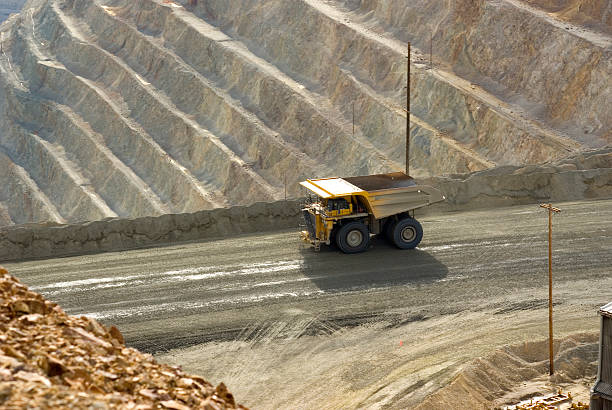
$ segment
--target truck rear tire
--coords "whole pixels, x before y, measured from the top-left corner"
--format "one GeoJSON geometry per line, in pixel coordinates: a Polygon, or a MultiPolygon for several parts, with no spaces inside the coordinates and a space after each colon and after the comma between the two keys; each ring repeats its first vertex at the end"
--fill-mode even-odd
{"type": "Polygon", "coordinates": [[[336,243],[339,249],[343,252],[349,254],[362,252],[366,250],[369,244],[369,231],[367,226],[360,222],[353,221],[343,226],[336,232],[336,243]]]}
{"type": "Polygon", "coordinates": [[[416,219],[410,218],[404,218],[396,223],[393,229],[393,242],[399,249],[415,249],[422,240],[423,232],[421,224],[416,219]]]}

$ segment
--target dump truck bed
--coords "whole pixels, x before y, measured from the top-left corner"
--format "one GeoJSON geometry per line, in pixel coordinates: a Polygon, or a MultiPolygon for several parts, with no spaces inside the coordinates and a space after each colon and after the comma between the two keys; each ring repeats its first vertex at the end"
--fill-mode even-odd
{"type": "Polygon", "coordinates": [[[441,192],[434,188],[427,186],[417,185],[413,178],[401,172],[342,178],[309,179],[300,184],[323,198],[340,198],[350,196],[360,196],[371,213],[378,219],[420,208],[441,201],[445,199],[441,192]]]}
{"type": "Polygon", "coordinates": [[[401,172],[393,173],[371,175],[365,176],[347,177],[342,179],[356,186],[365,191],[377,191],[391,189],[409,188],[417,185],[413,178],[401,172]]]}

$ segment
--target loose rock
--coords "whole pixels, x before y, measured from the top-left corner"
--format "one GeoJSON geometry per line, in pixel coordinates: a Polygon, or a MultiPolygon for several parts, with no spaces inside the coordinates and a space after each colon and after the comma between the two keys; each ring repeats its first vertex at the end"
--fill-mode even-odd
{"type": "Polygon", "coordinates": [[[108,329],[91,318],[69,316],[57,305],[44,299],[41,295],[30,291],[0,266],[0,408],[64,408],[87,409],[163,409],[184,410],[196,408],[201,409],[246,409],[235,403],[233,396],[223,383],[216,387],[199,377],[186,374],[178,368],[157,363],[152,356],[125,346],[123,337],[118,329],[113,326],[108,329]]]}

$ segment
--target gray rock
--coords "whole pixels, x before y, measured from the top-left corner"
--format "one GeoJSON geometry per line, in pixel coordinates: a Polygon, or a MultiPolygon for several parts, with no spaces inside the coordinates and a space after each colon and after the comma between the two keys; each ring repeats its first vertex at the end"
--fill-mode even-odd
{"type": "MultiPolygon", "coordinates": [[[[310,177],[347,176],[400,170],[404,167],[405,42],[426,50],[432,31],[435,39],[435,70],[429,70],[417,48],[412,55],[411,98],[411,171],[417,177],[445,175],[460,187],[448,187],[457,197],[503,198],[494,190],[527,198],[541,198],[551,194],[549,185],[560,186],[574,178],[575,187],[558,195],[598,195],[607,177],[590,173],[585,183],[573,171],[606,167],[607,158],[590,155],[582,162],[558,164],[547,169],[521,166],[558,160],[590,147],[596,149],[612,142],[609,79],[612,75],[610,47],[589,37],[569,34],[546,19],[502,1],[416,1],[410,2],[345,0],[337,2],[261,0],[205,1],[193,7],[148,0],[115,0],[107,6],[88,0],[28,0],[23,12],[1,25],[0,37],[0,226],[50,221],[61,224],[98,220],[154,217],[273,201],[302,195],[297,182],[310,177]],[[517,175],[496,178],[516,166],[517,175]],[[521,175],[539,174],[524,184],[521,175]],[[471,185],[470,177],[484,186],[471,185]]],[[[246,218],[240,209],[212,214],[204,229],[190,217],[170,217],[154,222],[156,231],[119,230],[139,243],[147,238],[193,238],[203,231],[227,234],[255,225],[264,228],[275,218],[264,209],[256,218],[246,218]]],[[[287,217],[294,211],[277,208],[278,216],[287,217]]]]}

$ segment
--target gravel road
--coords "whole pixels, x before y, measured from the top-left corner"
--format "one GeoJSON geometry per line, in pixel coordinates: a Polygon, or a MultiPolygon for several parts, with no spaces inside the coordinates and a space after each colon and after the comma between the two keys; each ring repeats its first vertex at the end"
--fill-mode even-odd
{"type": "MultiPolygon", "coordinates": [[[[316,253],[299,242],[295,231],[245,236],[152,249],[9,264],[5,267],[30,287],[62,305],[71,314],[86,314],[120,327],[130,345],[152,352],[161,358],[212,379],[223,379],[243,403],[260,408],[287,407],[310,407],[314,398],[327,401],[325,407],[409,407],[447,380],[466,362],[498,346],[547,336],[547,213],[535,205],[423,217],[424,239],[417,251],[399,251],[377,238],[365,254],[345,255],[330,249],[316,253]]],[[[612,300],[612,200],[555,204],[564,211],[555,218],[553,228],[556,336],[597,329],[596,308],[612,300]]]]}

